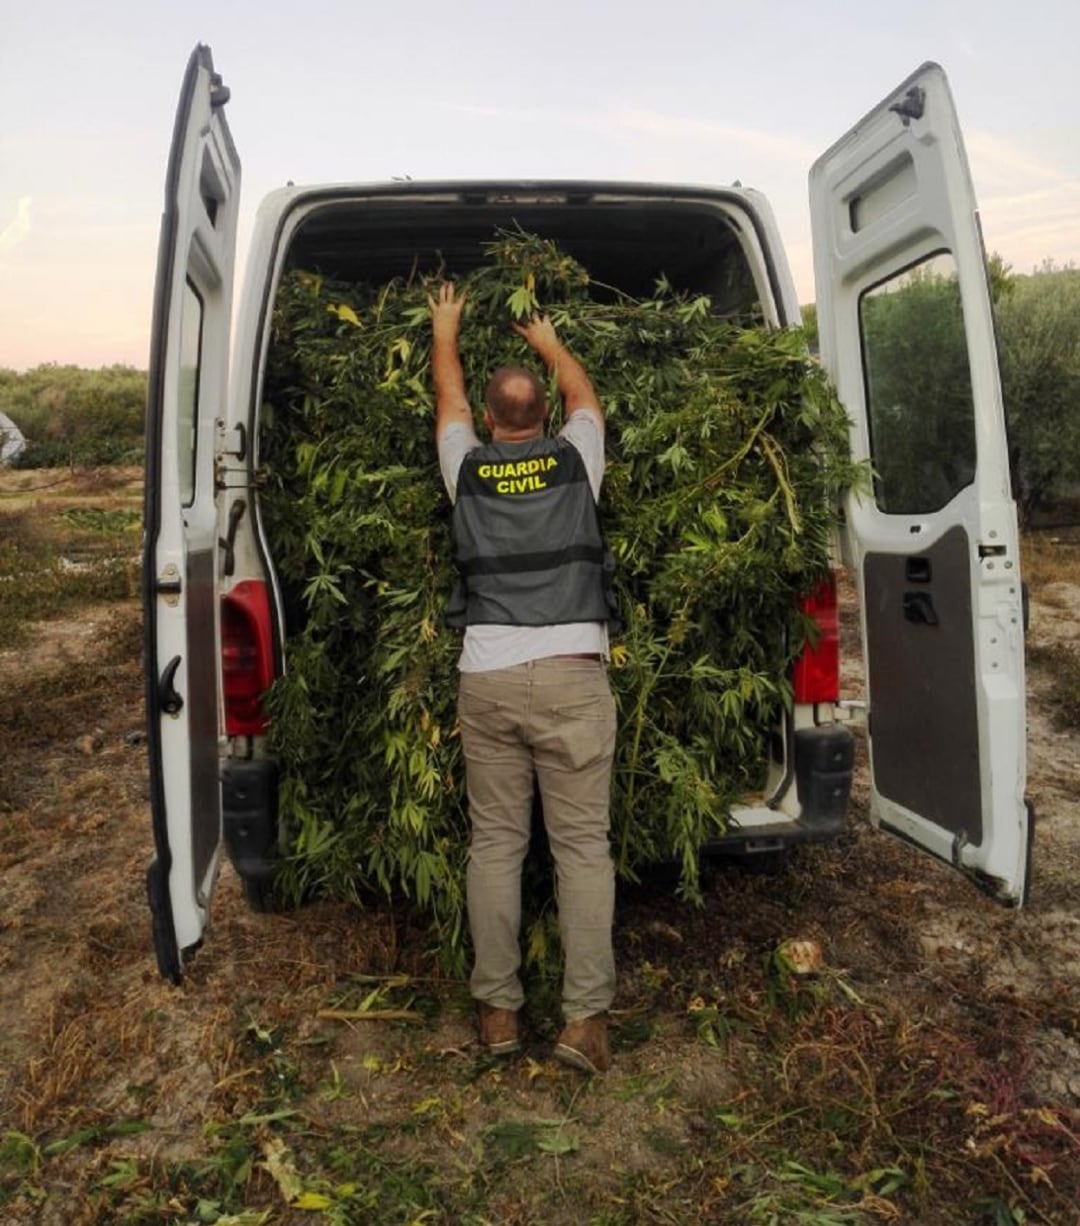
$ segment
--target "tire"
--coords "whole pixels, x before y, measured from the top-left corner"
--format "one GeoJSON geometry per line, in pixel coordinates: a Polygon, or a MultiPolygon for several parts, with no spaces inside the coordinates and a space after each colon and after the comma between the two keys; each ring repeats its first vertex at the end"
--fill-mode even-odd
{"type": "Polygon", "coordinates": [[[250,910],[260,913],[276,913],[287,910],[279,896],[274,891],[273,876],[255,878],[241,878],[243,893],[250,910]]]}

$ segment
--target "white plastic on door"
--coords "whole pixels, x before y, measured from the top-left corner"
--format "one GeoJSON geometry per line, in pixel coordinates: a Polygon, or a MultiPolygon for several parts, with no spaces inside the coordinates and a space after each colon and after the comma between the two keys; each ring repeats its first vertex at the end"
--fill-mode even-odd
{"type": "Polygon", "coordinates": [[[818,160],[809,175],[821,356],[852,419],[852,451],[874,466],[873,491],[848,500],[848,544],[858,583],[866,655],[873,821],[965,871],[999,900],[1017,905],[1024,897],[1030,857],[1028,812],[1025,803],[1025,731],[1022,597],[1015,507],[1011,497],[1006,440],[986,265],[964,146],[945,73],[927,63],[818,160]]]}
{"type": "Polygon", "coordinates": [[[217,559],[217,524],[214,457],[217,422],[224,414],[240,166],[222,110],[229,94],[214,71],[210,49],[199,45],[191,55],[182,86],[169,161],[158,260],[148,394],[143,587],[148,735],[155,856],[147,877],[159,969],[179,982],[186,953],[202,940],[220,856],[221,810],[218,756],[219,721],[217,559]]]}

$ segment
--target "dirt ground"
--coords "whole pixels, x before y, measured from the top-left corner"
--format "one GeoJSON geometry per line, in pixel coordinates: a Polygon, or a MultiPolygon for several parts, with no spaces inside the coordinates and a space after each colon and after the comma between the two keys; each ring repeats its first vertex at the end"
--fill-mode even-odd
{"type": "MultiPolygon", "coordinates": [[[[0,785],[0,1212],[3,1223],[204,1222],[805,1222],[1080,1223],[1080,734],[1054,724],[1055,647],[1080,649],[1080,532],[1037,542],[1029,638],[1029,794],[1038,815],[1030,905],[1003,910],[954,873],[868,827],[865,752],[861,741],[850,832],[831,846],[800,851],[783,873],[758,876],[729,863],[710,867],[705,908],[686,907],[657,885],[621,891],[613,1072],[592,1082],[549,1061],[552,1018],[537,995],[525,1056],[501,1066],[477,1054],[465,985],[441,976],[403,913],[320,902],[283,916],[252,913],[228,865],[215,893],[213,931],[178,988],[160,979],[154,960],[143,878],[152,853],[136,601],[114,599],[35,623],[21,646],[0,650],[0,700],[6,739],[0,785]],[[806,982],[782,974],[774,951],[791,937],[819,942],[825,970],[806,982]]],[[[844,607],[849,689],[858,688],[853,605],[844,607]]]]}

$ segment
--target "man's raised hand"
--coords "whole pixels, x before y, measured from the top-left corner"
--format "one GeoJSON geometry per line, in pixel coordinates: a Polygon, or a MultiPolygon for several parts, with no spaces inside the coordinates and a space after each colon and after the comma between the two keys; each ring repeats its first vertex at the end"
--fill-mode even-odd
{"type": "Polygon", "coordinates": [[[553,325],[547,315],[533,315],[525,325],[512,323],[513,329],[526,340],[529,345],[548,366],[552,365],[561,347],[553,325]]]}
{"type": "Polygon", "coordinates": [[[428,295],[428,303],[431,310],[433,335],[436,340],[456,341],[459,331],[462,311],[466,298],[464,291],[460,296],[455,296],[455,288],[453,282],[444,282],[440,286],[437,298],[433,295],[428,295]]]}

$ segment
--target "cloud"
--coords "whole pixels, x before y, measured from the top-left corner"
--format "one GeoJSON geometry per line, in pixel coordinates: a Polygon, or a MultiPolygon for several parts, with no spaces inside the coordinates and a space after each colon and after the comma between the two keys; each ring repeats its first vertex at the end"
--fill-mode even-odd
{"type": "Polygon", "coordinates": [[[746,149],[786,162],[794,162],[806,169],[821,151],[812,143],[781,134],[742,126],[659,112],[645,108],[615,105],[598,110],[577,110],[566,108],[539,107],[509,108],[486,105],[453,103],[447,108],[457,113],[483,119],[493,119],[515,124],[534,122],[582,129],[610,137],[655,138],[655,144],[666,146],[680,141],[700,148],[704,144],[746,149]]]}
{"type": "Polygon", "coordinates": [[[675,116],[638,108],[618,108],[609,111],[606,117],[609,127],[615,127],[622,131],[697,143],[706,142],[740,146],[785,161],[795,161],[802,167],[808,167],[821,150],[809,142],[781,134],[735,125],[681,116],[675,116]]]}
{"type": "Polygon", "coordinates": [[[983,132],[976,132],[969,135],[965,133],[965,142],[974,177],[979,178],[984,176],[991,181],[1013,184],[1020,182],[1047,184],[1063,183],[1068,177],[1062,169],[1035,158],[1029,151],[999,137],[983,132]]]}
{"type": "Polygon", "coordinates": [[[13,248],[23,241],[29,234],[31,229],[30,215],[31,205],[31,197],[24,196],[19,199],[15,218],[0,231],[0,253],[13,248]]]}
{"type": "Polygon", "coordinates": [[[1049,257],[1061,264],[1080,259],[1080,183],[1073,166],[1055,165],[1037,151],[984,131],[977,131],[965,137],[988,250],[997,250],[1019,272],[1038,266],[1049,257]]]}
{"type": "Polygon", "coordinates": [[[1017,271],[1025,271],[1041,264],[1044,259],[1051,258],[1060,264],[1080,262],[1080,181],[1073,180],[1056,183],[1025,192],[989,196],[979,201],[987,247],[1000,252],[1017,271]]]}
{"type": "Polygon", "coordinates": [[[1030,220],[1034,218],[1061,215],[1077,217],[1080,213],[1080,181],[1064,181],[1053,186],[1023,193],[992,195],[982,200],[982,211],[992,208],[997,212],[1017,219],[1030,220]]]}

